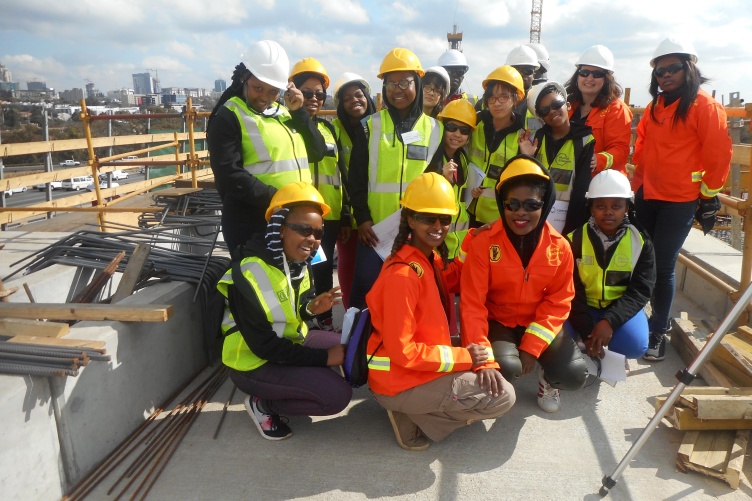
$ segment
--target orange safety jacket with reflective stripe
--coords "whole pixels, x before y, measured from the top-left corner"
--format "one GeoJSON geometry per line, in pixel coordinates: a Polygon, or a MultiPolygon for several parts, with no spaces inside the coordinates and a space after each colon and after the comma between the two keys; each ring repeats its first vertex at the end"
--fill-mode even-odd
{"type": "Polygon", "coordinates": [[[469,246],[461,277],[461,334],[463,347],[473,343],[488,344],[488,320],[493,320],[511,328],[518,326],[527,327],[519,348],[537,358],[550,345],[568,317],[575,292],[572,278],[573,266],[573,256],[568,242],[547,221],[541,231],[539,240],[527,268],[523,268],[521,259],[507,236],[501,220],[497,220],[489,230],[477,234],[469,246]]]}
{"type": "MultiPolygon", "coordinates": [[[[366,297],[366,302],[371,314],[373,329],[367,348],[367,355],[370,360],[368,381],[371,390],[379,394],[390,396],[431,381],[452,372],[465,371],[472,369],[472,361],[468,349],[451,346],[448,320],[440,296],[433,267],[428,259],[421,251],[406,243],[392,258],[386,260],[376,281],[366,297]]],[[[439,276],[446,292],[458,292],[461,260],[456,258],[439,276]]],[[[433,258],[440,270],[443,266],[440,257],[434,252],[433,258]]],[[[493,363],[486,366],[499,368],[493,363]]]]}
{"type": "MultiPolygon", "coordinates": [[[[606,169],[614,169],[626,174],[626,164],[629,154],[631,135],[632,112],[626,104],[620,99],[615,99],[606,109],[592,107],[586,119],[585,124],[591,127],[593,136],[595,140],[595,150],[597,162],[596,168],[591,173],[592,177],[606,169]]],[[[569,113],[570,119],[580,104],[577,103],[573,105],[569,113]]]]}
{"type": "Polygon", "coordinates": [[[665,107],[663,96],[659,96],[655,109],[655,121],[651,116],[651,104],[647,107],[638,125],[633,161],[635,168],[632,186],[635,193],[642,186],[644,199],[677,202],[695,201],[701,195],[707,198],[717,195],[723,187],[730,168],[732,152],[732,142],[727,129],[727,118],[723,107],[701,88],[686,117],[686,121],[680,120],[674,125],[673,121],[680,99],[665,107]]]}

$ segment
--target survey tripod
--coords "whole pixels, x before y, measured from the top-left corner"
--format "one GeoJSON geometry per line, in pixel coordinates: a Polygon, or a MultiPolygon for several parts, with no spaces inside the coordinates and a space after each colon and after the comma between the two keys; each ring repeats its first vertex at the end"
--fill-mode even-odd
{"type": "Polygon", "coordinates": [[[617,481],[630,462],[646,442],[659,423],[678,399],[685,387],[693,381],[702,366],[718,346],[730,328],[749,304],[752,297],[752,283],[744,292],[736,304],[720,324],[715,333],[705,344],[689,367],[680,371],[676,375],[678,382],[660,409],[656,413],[649,423],[610,476],[605,476],[602,480],[602,486],[599,492],[601,496],[606,496],[609,490],[615,486],[617,481]]]}

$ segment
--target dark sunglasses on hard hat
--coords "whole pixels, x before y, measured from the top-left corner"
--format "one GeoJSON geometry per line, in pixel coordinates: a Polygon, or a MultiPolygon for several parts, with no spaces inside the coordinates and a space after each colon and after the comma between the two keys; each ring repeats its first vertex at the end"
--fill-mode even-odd
{"type": "Polygon", "coordinates": [[[670,65],[666,67],[657,67],[653,70],[656,77],[663,77],[667,73],[672,75],[680,71],[684,68],[684,64],[680,62],[676,63],[670,65]]]}
{"type": "Polygon", "coordinates": [[[314,95],[316,99],[320,101],[324,101],[326,98],[326,93],[322,91],[314,91],[306,89],[301,89],[301,93],[303,94],[304,99],[310,99],[314,97],[314,95]]]}
{"type": "Polygon", "coordinates": [[[530,76],[534,74],[535,72],[535,68],[530,66],[514,66],[515,69],[523,76],[530,76]]]}
{"type": "Polygon", "coordinates": [[[547,106],[542,108],[538,108],[537,111],[538,116],[542,118],[548,116],[552,110],[558,110],[562,108],[566,103],[566,101],[562,99],[557,99],[556,101],[552,102],[550,106],[547,106]]]}
{"type": "Polygon", "coordinates": [[[596,79],[601,79],[606,77],[607,73],[608,72],[597,70],[579,69],[577,72],[580,77],[585,78],[591,76],[596,79]]]}
{"type": "Polygon", "coordinates": [[[315,240],[321,240],[324,234],[323,228],[314,228],[310,225],[304,224],[287,223],[283,223],[283,225],[289,228],[304,237],[310,237],[312,234],[315,240]]]}
{"type": "Polygon", "coordinates": [[[407,90],[411,86],[414,81],[414,78],[408,78],[399,81],[399,82],[388,81],[384,83],[384,88],[385,86],[386,91],[390,92],[394,90],[397,86],[403,90],[407,90]]]}
{"type": "Polygon", "coordinates": [[[435,224],[437,219],[442,226],[446,226],[450,225],[452,220],[452,216],[448,215],[429,214],[421,213],[417,213],[413,215],[413,219],[419,222],[424,224],[431,225],[435,224]]]}
{"type": "Polygon", "coordinates": [[[454,132],[459,131],[463,135],[469,135],[471,131],[471,127],[464,125],[459,125],[455,123],[448,123],[443,126],[447,132],[454,132]]]}
{"type": "Polygon", "coordinates": [[[531,198],[524,201],[520,201],[516,199],[511,199],[505,202],[504,205],[505,209],[512,212],[515,212],[522,208],[527,212],[533,212],[539,210],[544,206],[544,202],[536,199],[531,198]]]}

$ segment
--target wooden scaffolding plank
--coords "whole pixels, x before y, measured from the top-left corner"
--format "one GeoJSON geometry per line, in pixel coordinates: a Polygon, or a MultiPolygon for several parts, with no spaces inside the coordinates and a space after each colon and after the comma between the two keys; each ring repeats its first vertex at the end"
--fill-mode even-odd
{"type": "Polygon", "coordinates": [[[36,336],[54,338],[59,338],[65,336],[70,331],[69,324],[26,319],[9,319],[0,319],[0,335],[7,336],[36,336]]]}
{"type": "MultiPolygon", "coordinates": [[[[690,320],[682,318],[674,319],[675,327],[670,338],[672,346],[676,349],[684,362],[688,365],[694,360],[705,343],[697,337],[705,337],[698,333],[697,326],[690,320]]],[[[724,386],[729,387],[746,385],[737,381],[735,375],[729,375],[729,368],[723,367],[727,370],[721,371],[715,362],[716,358],[712,357],[700,367],[699,374],[709,386],[724,386]]]]}
{"type": "Polygon", "coordinates": [[[681,445],[677,454],[677,465],[682,472],[695,471],[725,481],[734,489],[738,489],[745,453],[749,438],[750,431],[696,431],[686,433],[681,445]]]}
{"type": "Polygon", "coordinates": [[[63,303],[0,303],[0,318],[16,318],[29,319],[52,318],[63,320],[88,320],[99,321],[103,320],[118,321],[161,322],[167,321],[173,315],[173,305],[119,305],[97,304],[63,303]]]}
{"type": "Polygon", "coordinates": [[[109,303],[114,304],[127,297],[130,296],[133,292],[145,263],[150,253],[151,245],[141,243],[136,246],[128,261],[127,265],[116,291],[109,303]]]}
{"type": "Polygon", "coordinates": [[[699,419],[752,419],[752,395],[695,395],[691,397],[694,402],[692,408],[699,419]]]}
{"type": "Polygon", "coordinates": [[[10,343],[18,343],[45,346],[52,346],[86,348],[101,350],[104,354],[104,349],[107,344],[103,341],[85,340],[65,338],[55,338],[31,336],[15,336],[6,341],[10,343]]]}
{"type": "Polygon", "coordinates": [[[752,429],[752,419],[701,419],[695,416],[691,409],[680,407],[674,407],[667,415],[676,429],[683,431],[708,430],[748,430],[752,429]]]}

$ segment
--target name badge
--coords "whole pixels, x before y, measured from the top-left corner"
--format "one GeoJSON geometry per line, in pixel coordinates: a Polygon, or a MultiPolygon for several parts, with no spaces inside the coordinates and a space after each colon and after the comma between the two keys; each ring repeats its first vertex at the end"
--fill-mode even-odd
{"type": "Polygon", "coordinates": [[[403,143],[407,145],[417,142],[421,139],[419,131],[412,130],[407,132],[406,132],[401,135],[403,143]]]}

